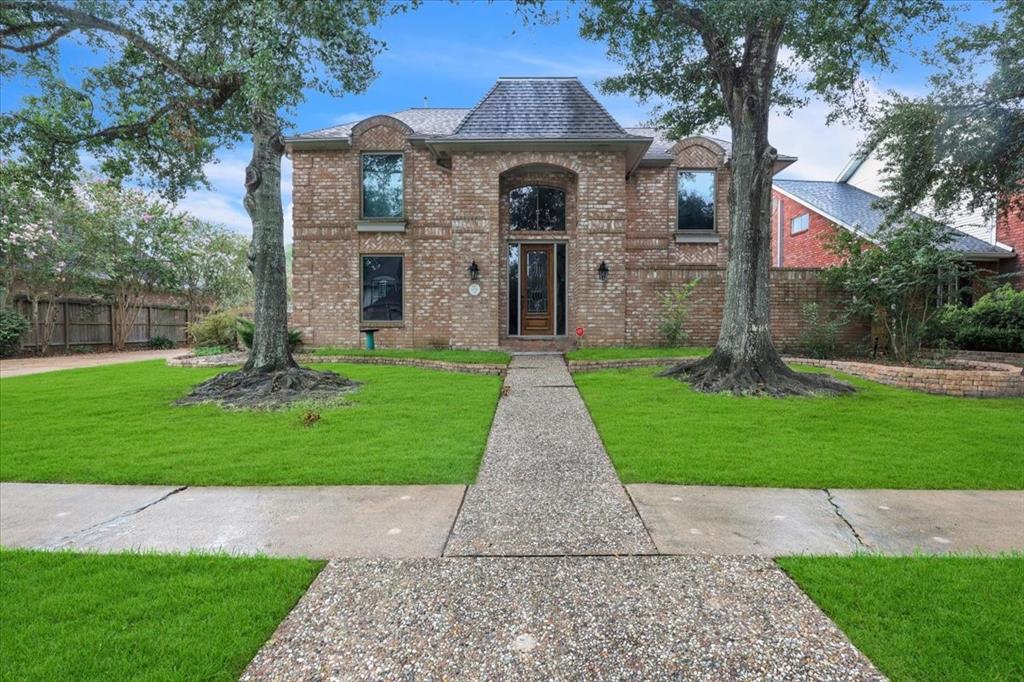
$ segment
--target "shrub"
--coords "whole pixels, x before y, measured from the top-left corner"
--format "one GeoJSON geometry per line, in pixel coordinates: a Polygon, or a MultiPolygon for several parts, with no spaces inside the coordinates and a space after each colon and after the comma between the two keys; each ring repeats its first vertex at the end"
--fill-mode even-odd
{"type": "Polygon", "coordinates": [[[29,322],[15,310],[8,308],[2,308],[0,311],[0,355],[5,356],[18,350],[20,338],[29,328],[29,322]]]}
{"type": "Polygon", "coordinates": [[[197,346],[221,346],[232,348],[237,347],[237,337],[235,325],[236,314],[227,311],[210,314],[189,326],[189,333],[197,346]]]}
{"type": "Polygon", "coordinates": [[[668,346],[676,346],[683,345],[689,336],[683,328],[689,311],[688,299],[699,282],[701,278],[695,278],[682,286],[674,288],[662,296],[661,301],[662,317],[659,325],[659,329],[668,346]]]}
{"type": "Polygon", "coordinates": [[[968,350],[1011,352],[1024,352],[1024,291],[1016,291],[1008,284],[984,295],[970,308],[959,306],[947,306],[942,312],[931,338],[933,345],[948,346],[968,350]]]}
{"type": "Polygon", "coordinates": [[[217,346],[201,346],[194,349],[193,356],[202,357],[223,354],[230,352],[233,349],[226,346],[215,345],[217,346]]]}
{"type": "MultiPolygon", "coordinates": [[[[251,348],[255,326],[253,321],[243,318],[236,318],[236,329],[238,337],[246,348],[251,348]]],[[[302,342],[300,330],[288,330],[288,344],[290,350],[295,350],[302,342]]]]}
{"type": "Polygon", "coordinates": [[[149,347],[155,349],[173,349],[177,344],[170,338],[162,336],[153,336],[148,343],[149,347]]]}
{"type": "Polygon", "coordinates": [[[842,322],[823,314],[820,304],[814,302],[801,305],[802,329],[798,337],[799,349],[809,357],[823,359],[834,357],[838,349],[838,333],[842,322]]]}
{"type": "Polygon", "coordinates": [[[948,227],[918,215],[890,221],[874,234],[875,247],[867,247],[859,236],[845,230],[837,230],[829,248],[840,257],[840,264],[823,271],[824,278],[840,292],[848,313],[870,319],[875,328],[882,330],[892,357],[901,362],[912,362],[941,312],[936,295],[937,291],[956,292],[959,280],[972,277],[975,270],[948,247],[953,235],[948,227]]]}

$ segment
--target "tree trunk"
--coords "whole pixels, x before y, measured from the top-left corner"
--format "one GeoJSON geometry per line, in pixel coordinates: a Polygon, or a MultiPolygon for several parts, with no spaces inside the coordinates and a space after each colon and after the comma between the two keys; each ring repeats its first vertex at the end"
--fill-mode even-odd
{"type": "Polygon", "coordinates": [[[777,152],[767,141],[772,76],[779,42],[763,34],[748,41],[748,49],[754,53],[738,77],[729,86],[726,101],[731,103],[730,117],[732,138],[730,165],[728,258],[723,316],[719,339],[712,354],[703,360],[677,365],[661,374],[683,378],[699,391],[778,396],[853,390],[846,385],[821,375],[798,374],[785,365],[774,346],[771,335],[771,318],[769,294],[771,249],[771,186],[777,152]]]}
{"type": "Polygon", "coordinates": [[[280,169],[283,152],[279,120],[273,112],[256,111],[253,116],[253,157],[246,170],[244,205],[253,222],[253,234],[248,257],[255,284],[254,333],[250,355],[242,370],[221,374],[195,387],[190,394],[176,402],[180,405],[215,402],[227,407],[269,409],[284,407],[299,401],[329,402],[359,385],[336,373],[299,367],[292,357],[287,340],[287,287],[283,238],[283,218],[280,169]]]}
{"type": "Polygon", "coordinates": [[[279,119],[275,113],[257,110],[253,116],[253,155],[246,171],[244,205],[252,221],[253,231],[248,257],[255,284],[254,318],[255,328],[250,355],[244,370],[258,372],[273,372],[297,367],[288,346],[287,333],[287,289],[283,235],[283,212],[281,198],[281,160],[284,150],[281,136],[279,119]]]}

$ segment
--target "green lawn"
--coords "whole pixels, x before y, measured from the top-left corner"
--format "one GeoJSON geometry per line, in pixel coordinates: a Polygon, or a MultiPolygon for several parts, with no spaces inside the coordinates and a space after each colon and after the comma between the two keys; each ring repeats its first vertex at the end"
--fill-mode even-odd
{"type": "Polygon", "coordinates": [[[656,367],[576,373],[574,377],[623,482],[643,482],[794,487],[1024,489],[1024,399],[976,399],[929,395],[890,387],[850,377],[842,377],[859,388],[854,395],[830,398],[757,398],[699,394],[680,381],[655,377],[656,367]]]}
{"type": "Polygon", "coordinates": [[[313,355],[328,356],[343,356],[354,357],[359,356],[414,359],[432,360],[457,363],[478,364],[507,364],[511,358],[508,353],[500,351],[485,351],[434,349],[377,349],[373,350],[329,347],[322,347],[311,350],[313,355]]]}
{"type": "Polygon", "coordinates": [[[236,680],[258,649],[295,604],[321,568],[319,561],[211,556],[106,555],[0,550],[0,640],[3,648],[0,680],[236,680]]]}
{"type": "Polygon", "coordinates": [[[302,407],[279,412],[228,411],[214,405],[177,407],[170,404],[196,383],[223,370],[169,367],[160,360],[9,378],[0,381],[0,480],[15,481],[193,485],[292,485],[466,483],[474,481],[497,401],[502,378],[405,367],[366,365],[317,365],[349,376],[365,384],[349,396],[350,405],[319,409],[323,418],[311,427],[302,426],[302,407]]]}
{"type": "Polygon", "coordinates": [[[887,557],[863,555],[850,557],[792,557],[778,559],[779,564],[874,663],[893,680],[1024,680],[1024,557],[887,557]]]}
{"type": "Polygon", "coordinates": [[[576,349],[565,354],[566,360],[586,361],[609,360],[620,360],[667,357],[686,357],[703,356],[710,353],[712,349],[705,347],[597,347],[576,349]]]}

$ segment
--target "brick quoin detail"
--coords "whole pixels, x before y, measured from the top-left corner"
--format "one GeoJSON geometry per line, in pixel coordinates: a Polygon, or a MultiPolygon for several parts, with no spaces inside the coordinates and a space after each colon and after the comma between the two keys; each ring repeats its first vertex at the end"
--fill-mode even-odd
{"type": "MultiPolygon", "coordinates": [[[[449,167],[440,166],[427,148],[410,143],[408,126],[390,116],[374,116],[353,127],[350,149],[293,150],[294,295],[291,325],[301,329],[309,346],[360,346],[360,254],[392,254],[404,256],[404,321],[396,326],[372,323],[381,347],[444,346],[485,349],[537,342],[507,337],[507,245],[509,241],[566,241],[568,258],[568,343],[576,326],[586,327],[585,345],[659,344],[660,296],[695,277],[701,277],[688,324],[691,343],[714,344],[720,327],[728,244],[728,173],[722,148],[705,138],[684,139],[673,148],[674,159],[666,165],[637,167],[627,178],[626,157],[620,151],[471,151],[452,154],[449,167]],[[404,154],[405,232],[358,232],[360,192],[360,153],[366,151],[400,151],[404,154]],[[714,169],[717,243],[678,243],[676,235],[676,178],[680,169],[714,169]],[[509,234],[507,194],[513,187],[537,183],[566,190],[566,232],[509,234]],[[480,295],[470,296],[467,268],[475,260],[480,270],[480,295]],[[607,282],[600,282],[596,270],[603,260],[611,271],[607,282]]],[[[783,348],[794,344],[801,330],[800,306],[812,300],[829,306],[829,295],[814,271],[799,269],[772,272],[773,336],[783,348]]],[[[860,341],[867,330],[854,327],[843,332],[845,341],[860,341]]]]}

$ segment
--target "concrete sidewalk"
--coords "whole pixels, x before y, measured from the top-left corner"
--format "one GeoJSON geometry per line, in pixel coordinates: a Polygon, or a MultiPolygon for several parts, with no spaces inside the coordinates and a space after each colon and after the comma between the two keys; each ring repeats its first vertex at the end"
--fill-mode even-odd
{"type": "Polygon", "coordinates": [[[73,355],[61,355],[0,360],[0,378],[42,373],[69,369],[135,362],[157,359],[166,359],[187,353],[188,349],[178,348],[159,350],[142,350],[138,351],[85,353],[73,355]]]}
{"type": "Polygon", "coordinates": [[[391,558],[440,557],[464,493],[464,486],[370,486],[241,488],[80,485],[0,483],[0,544],[11,547],[110,551],[143,550],[166,552],[202,551],[320,558],[343,557],[378,557],[391,558]]]}
{"type": "Polygon", "coordinates": [[[847,554],[859,551],[901,555],[956,552],[994,554],[1010,551],[1024,551],[1024,491],[793,489],[633,484],[626,487],[661,554],[727,554],[776,556],[790,554],[847,554]]]}
{"type": "MultiPolygon", "coordinates": [[[[66,548],[100,550],[206,551],[325,558],[440,557],[446,545],[451,556],[455,537],[451,533],[464,491],[464,486],[359,486],[232,488],[0,483],[0,544],[13,547],[66,548]]],[[[733,555],[848,554],[860,551],[899,555],[957,552],[990,554],[1024,550],[1024,491],[819,490],[634,484],[625,487],[654,543],[642,553],[673,555],[733,555]]],[[[527,491],[517,491],[517,497],[501,502],[530,513],[527,491]]],[[[597,503],[600,498],[593,496],[574,500],[577,510],[597,503]]],[[[533,513],[542,519],[553,507],[544,502],[533,513]]],[[[528,527],[524,532],[550,531],[550,525],[528,527]]],[[[523,534],[511,534],[512,541],[520,541],[523,534]]]]}

